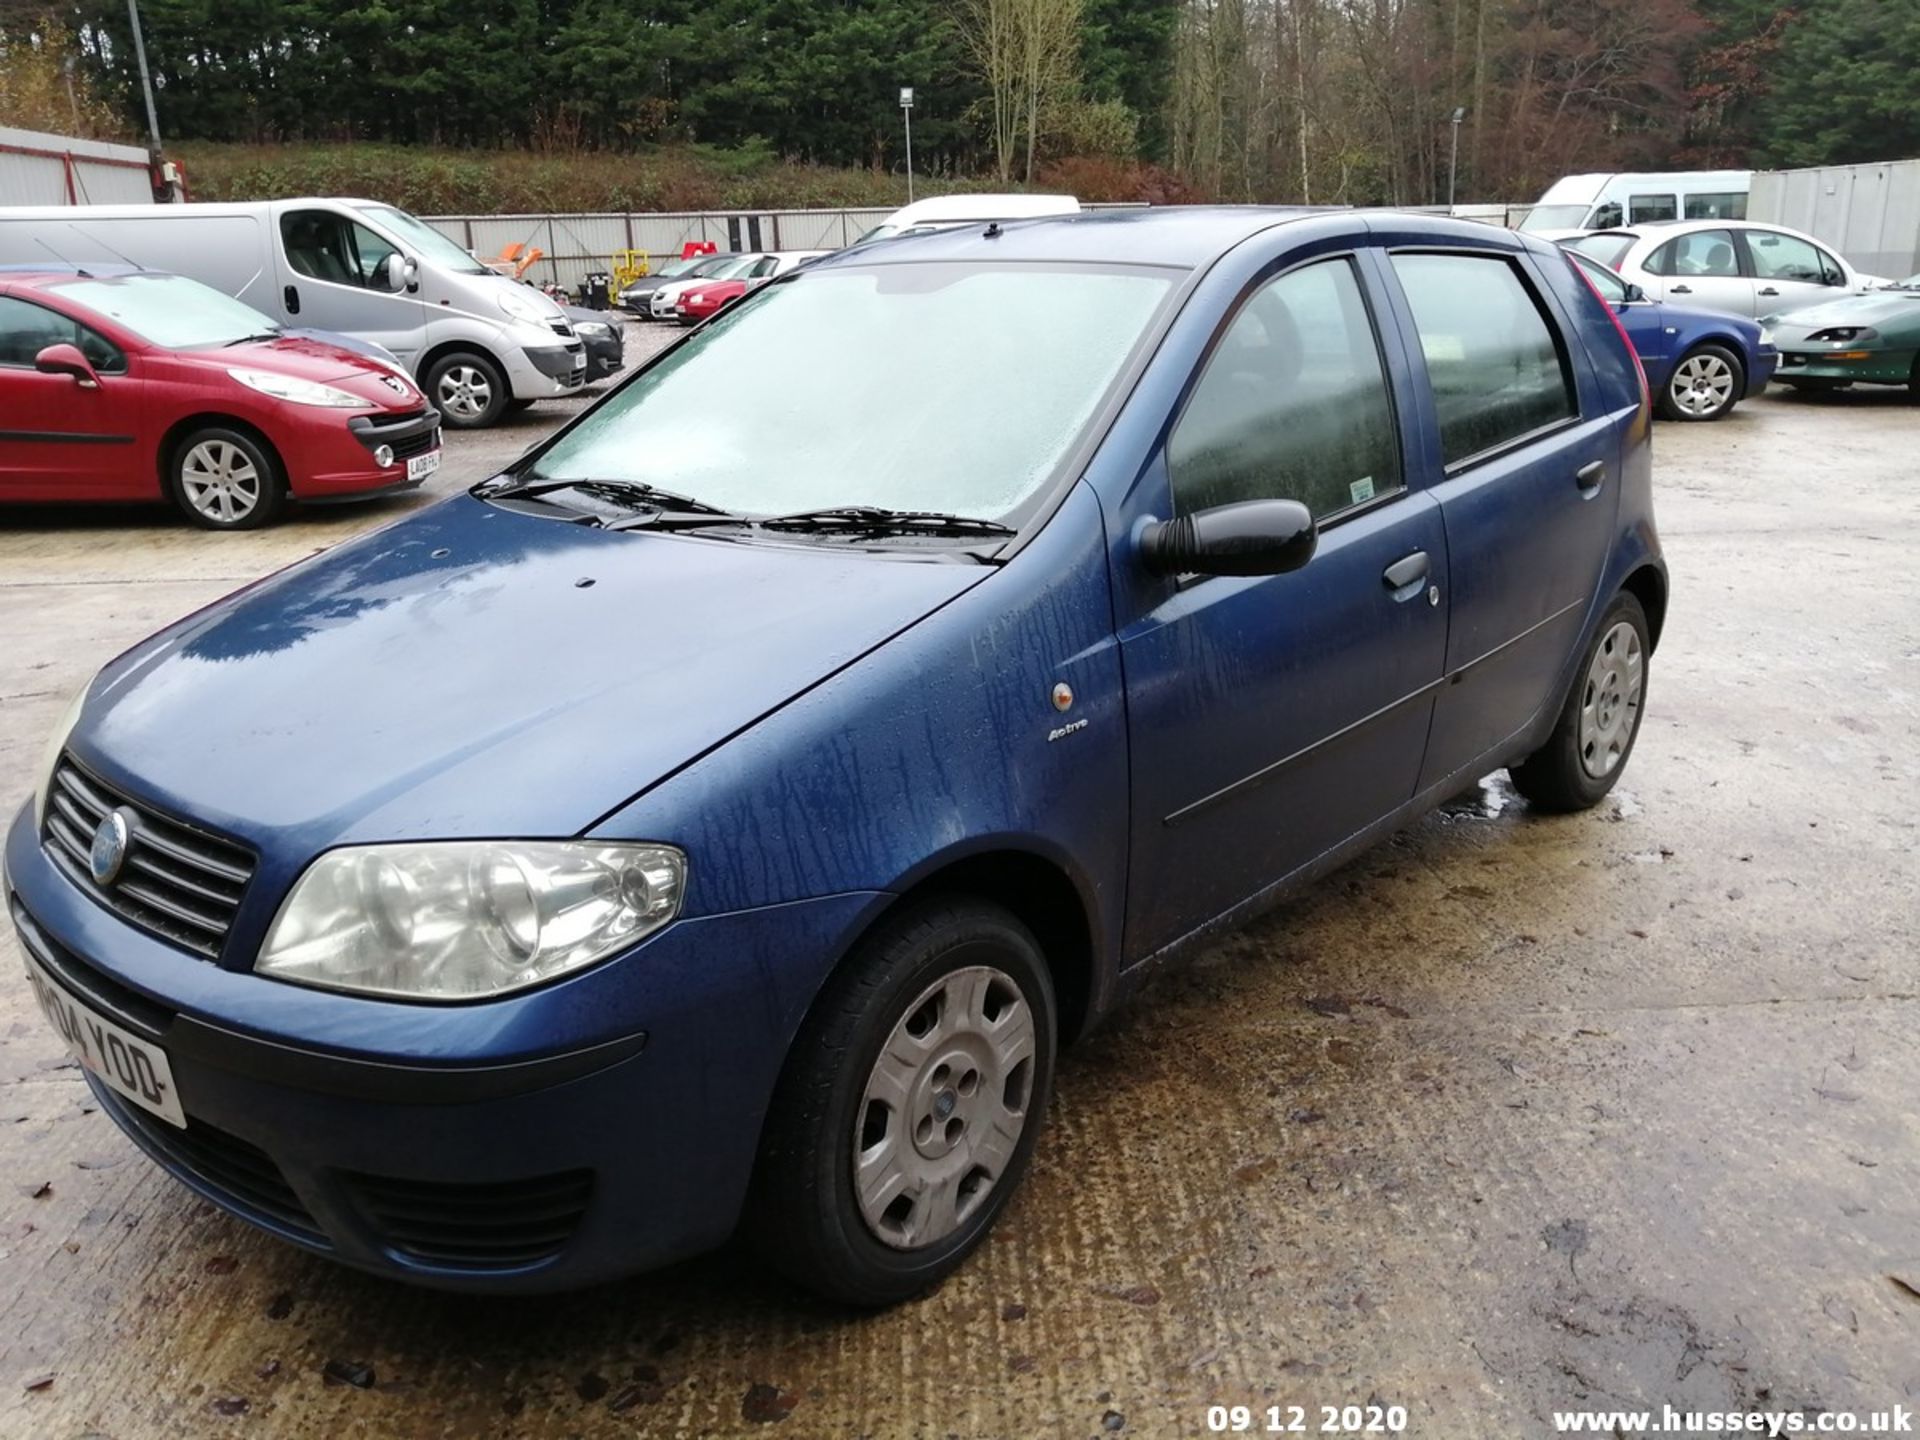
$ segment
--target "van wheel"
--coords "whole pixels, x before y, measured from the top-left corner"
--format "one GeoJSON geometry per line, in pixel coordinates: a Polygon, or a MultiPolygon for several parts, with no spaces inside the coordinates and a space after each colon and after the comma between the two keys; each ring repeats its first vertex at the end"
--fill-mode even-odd
{"type": "Polygon", "coordinates": [[[461,429],[485,428],[499,421],[512,397],[504,377],[492,360],[476,352],[455,351],[439,357],[427,369],[423,387],[449,427],[461,429]]]}
{"type": "Polygon", "coordinates": [[[1570,813],[1594,806],[1612,789],[1631,755],[1644,711],[1649,637],[1643,608],[1635,596],[1625,592],[1616,596],[1600,623],[1548,743],[1509,770],[1516,789],[1538,809],[1570,813]]]}
{"type": "Polygon", "coordinates": [[[1733,409],[1744,388],[1744,370],[1738,358],[1723,346],[1703,343],[1687,353],[1677,365],[1660,398],[1659,412],[1666,419],[1684,421],[1709,421],[1721,419],[1733,409]]]}
{"type": "Polygon", "coordinates": [[[1055,998],[1049,973],[1034,937],[1013,915],[995,904],[957,898],[919,904],[886,920],[864,940],[828,983],[794,1043],[768,1115],[748,1213],[748,1232],[768,1262],[798,1283],[831,1299],[876,1308],[908,1299],[941,1281],[978,1246],[1025,1173],[1049,1098],[1056,1044],[1055,998]]]}
{"type": "Polygon", "coordinates": [[[222,427],[207,427],[186,434],[175,447],[168,468],[168,490],[177,505],[195,525],[214,530],[244,530],[262,527],[275,519],[285,500],[286,486],[282,468],[270,448],[246,432],[222,427]]]}

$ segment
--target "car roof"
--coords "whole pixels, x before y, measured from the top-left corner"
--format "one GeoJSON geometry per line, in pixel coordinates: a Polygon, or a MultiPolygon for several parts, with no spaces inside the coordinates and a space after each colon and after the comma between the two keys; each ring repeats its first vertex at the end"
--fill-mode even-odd
{"type": "Polygon", "coordinates": [[[56,264],[33,263],[0,265],[0,277],[14,284],[35,288],[82,276],[90,278],[119,278],[140,274],[169,275],[173,272],[150,270],[135,265],[105,262],[81,264],[66,263],[56,264]]]}
{"type": "Polygon", "coordinates": [[[1280,224],[1328,214],[1359,216],[1369,212],[1347,209],[1255,206],[1173,206],[1124,210],[1090,211],[1052,217],[982,221],[924,233],[897,236],[879,244],[850,247],[818,260],[809,270],[942,260],[1055,261],[1150,264],[1190,268],[1207,262],[1252,236],[1280,224]]]}

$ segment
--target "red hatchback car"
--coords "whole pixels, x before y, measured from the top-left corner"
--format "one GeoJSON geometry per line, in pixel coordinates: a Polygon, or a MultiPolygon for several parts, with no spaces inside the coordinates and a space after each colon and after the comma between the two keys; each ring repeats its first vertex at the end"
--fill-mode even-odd
{"type": "Polygon", "coordinates": [[[440,464],[439,416],[403,372],[379,359],[326,341],[287,334],[253,308],[186,277],[140,271],[100,274],[72,270],[0,273],[0,502],[172,500],[195,523],[214,529],[251,529],[272,520],[288,499],[327,501],[404,489],[422,483],[440,464]]]}

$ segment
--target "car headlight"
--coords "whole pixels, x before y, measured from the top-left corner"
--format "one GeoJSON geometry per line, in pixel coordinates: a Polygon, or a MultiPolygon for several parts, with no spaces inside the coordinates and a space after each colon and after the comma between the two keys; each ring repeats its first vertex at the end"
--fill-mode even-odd
{"type": "Polygon", "coordinates": [[[44,830],[54,771],[76,724],[91,686],[91,678],[73,696],[65,708],[41,754],[33,797],[34,815],[36,830],[44,830]]]}
{"type": "Polygon", "coordinates": [[[584,336],[603,337],[611,335],[611,327],[605,323],[588,321],[577,323],[573,326],[576,334],[584,336]]]}
{"type": "Polygon", "coordinates": [[[1775,342],[1774,332],[1772,328],[1764,324],[1760,327],[1759,344],[1763,347],[1773,346],[1775,342]]]}
{"type": "Polygon", "coordinates": [[[348,847],[322,854],[301,876],[274,921],[254,968],[260,975],[323,988],[426,1001],[462,1001],[503,995],[579,970],[637,942],[675,919],[685,887],[686,861],[683,852],[665,845],[574,840],[411,843],[348,847]]]}
{"type": "Polygon", "coordinates": [[[508,317],[543,326],[549,325],[553,317],[552,312],[538,304],[531,296],[513,289],[502,291],[499,300],[499,307],[508,317]]]}
{"type": "Polygon", "coordinates": [[[1878,331],[1869,326],[1840,326],[1826,328],[1813,333],[1807,337],[1810,343],[1850,343],[1871,341],[1879,339],[1878,331]]]}
{"type": "Polygon", "coordinates": [[[293,403],[335,408],[377,409],[377,404],[332,386],[266,371],[232,368],[227,372],[233,379],[250,388],[275,398],[293,403]]]}

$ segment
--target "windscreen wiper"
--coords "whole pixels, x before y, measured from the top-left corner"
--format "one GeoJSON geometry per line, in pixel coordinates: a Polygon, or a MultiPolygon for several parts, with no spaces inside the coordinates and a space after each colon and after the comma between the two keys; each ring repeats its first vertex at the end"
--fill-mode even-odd
{"type": "Polygon", "coordinates": [[[502,477],[503,483],[493,481],[485,482],[473,492],[484,499],[515,498],[535,498],[559,491],[573,490],[625,504],[636,504],[651,513],[671,512],[676,514],[705,516],[728,520],[745,520],[706,502],[640,481],[605,478],[568,479],[535,477],[519,478],[502,477]]]}
{"type": "Polygon", "coordinates": [[[283,337],[283,331],[275,331],[244,335],[224,343],[222,348],[231,348],[238,345],[278,339],[283,337]]]}
{"type": "Polygon", "coordinates": [[[847,506],[796,512],[760,518],[756,523],[763,529],[876,534],[910,534],[964,537],[995,537],[1016,535],[1016,530],[994,521],[939,512],[897,510],[870,506],[847,506]]]}

